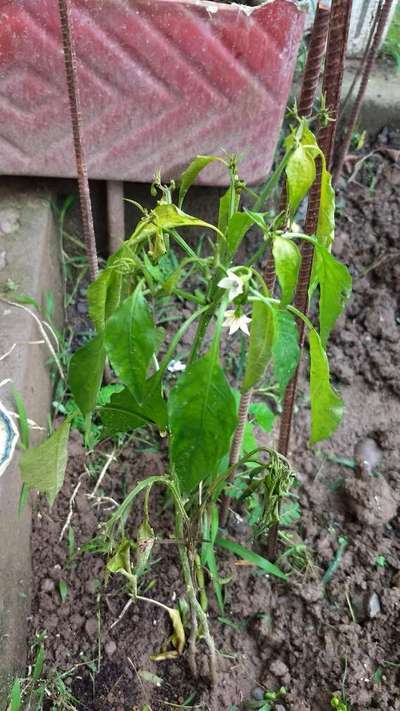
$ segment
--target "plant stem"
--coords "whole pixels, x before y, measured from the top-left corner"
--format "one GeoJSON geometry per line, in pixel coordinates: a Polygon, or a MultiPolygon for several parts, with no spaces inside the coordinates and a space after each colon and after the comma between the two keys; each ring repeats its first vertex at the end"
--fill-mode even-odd
{"type": "MultiPolygon", "coordinates": [[[[229,464],[234,467],[226,481],[226,485],[233,480],[236,472],[236,465],[240,458],[245,427],[247,420],[248,412],[253,392],[252,388],[241,395],[239,406],[239,420],[233,439],[230,453],[229,464]]],[[[226,493],[222,496],[220,510],[220,522],[222,527],[225,527],[227,522],[229,510],[229,501],[230,497],[226,493]]]]}
{"type": "Polygon", "coordinates": [[[217,683],[217,671],[216,654],[214,641],[210,633],[207,616],[205,612],[197,599],[193,577],[193,568],[190,564],[189,556],[186,543],[180,542],[184,540],[184,532],[183,521],[180,509],[176,506],[175,511],[175,520],[176,538],[178,542],[178,548],[183,576],[191,612],[192,627],[189,642],[189,665],[195,676],[197,676],[197,666],[195,656],[195,645],[198,629],[197,621],[200,623],[205,641],[208,647],[209,653],[210,677],[212,686],[215,687],[217,683]]]}

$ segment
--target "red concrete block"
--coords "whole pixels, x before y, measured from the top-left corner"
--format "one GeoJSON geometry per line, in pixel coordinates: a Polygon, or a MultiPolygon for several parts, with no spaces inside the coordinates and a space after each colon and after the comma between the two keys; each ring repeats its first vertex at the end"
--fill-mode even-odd
{"type": "MultiPolygon", "coordinates": [[[[175,177],[194,155],[226,152],[240,154],[240,173],[249,183],[262,180],[270,166],[287,100],[304,21],[304,14],[292,0],[273,0],[256,8],[195,0],[73,0],[73,27],[78,58],[84,133],[90,178],[151,182],[156,169],[160,169],[164,178],[175,177]]],[[[0,171],[4,174],[34,175],[71,177],[76,175],[57,6],[56,0],[0,0],[0,171]]],[[[225,185],[227,176],[216,163],[205,170],[201,177],[202,184],[225,185]]]]}

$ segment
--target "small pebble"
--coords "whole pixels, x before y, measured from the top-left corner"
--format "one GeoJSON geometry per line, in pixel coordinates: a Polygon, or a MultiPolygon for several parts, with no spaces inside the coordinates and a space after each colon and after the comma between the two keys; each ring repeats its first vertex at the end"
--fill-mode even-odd
{"type": "Polygon", "coordinates": [[[42,581],[41,586],[41,591],[44,592],[49,593],[54,591],[55,589],[55,581],[50,578],[46,578],[42,581]]]}
{"type": "Polygon", "coordinates": [[[1,270],[5,268],[7,264],[6,253],[5,251],[1,251],[0,254],[0,270],[1,270]]]}
{"type": "Polygon", "coordinates": [[[367,437],[357,442],[354,449],[354,457],[359,474],[370,474],[379,463],[382,457],[382,452],[375,441],[372,437],[367,437]]]}
{"type": "Polygon", "coordinates": [[[91,637],[95,636],[97,633],[98,627],[98,623],[96,618],[92,617],[87,620],[85,624],[85,630],[88,636],[91,637]]]}
{"type": "Polygon", "coordinates": [[[274,711],[286,711],[286,708],[281,704],[276,704],[274,707],[274,711]]]}
{"type": "Polygon", "coordinates": [[[262,701],[264,698],[264,691],[262,688],[258,687],[256,687],[251,693],[252,698],[258,701],[262,701]]]}
{"type": "Polygon", "coordinates": [[[275,675],[277,677],[282,677],[286,676],[287,673],[288,675],[288,668],[285,663],[278,659],[271,663],[270,668],[271,673],[275,675]]]}
{"type": "Polygon", "coordinates": [[[391,583],[392,587],[396,587],[399,588],[400,586],[400,571],[396,572],[393,577],[391,583]]]}
{"type": "Polygon", "coordinates": [[[8,208],[0,210],[0,233],[7,235],[12,233],[19,229],[19,214],[17,210],[13,208],[8,208]]]}
{"type": "Polygon", "coordinates": [[[116,651],[117,650],[117,646],[115,642],[113,640],[109,640],[105,645],[105,651],[107,655],[111,657],[116,651]]]}
{"type": "Polygon", "coordinates": [[[370,595],[367,603],[368,617],[371,619],[373,619],[380,614],[381,610],[380,600],[377,594],[375,592],[370,595]]]}

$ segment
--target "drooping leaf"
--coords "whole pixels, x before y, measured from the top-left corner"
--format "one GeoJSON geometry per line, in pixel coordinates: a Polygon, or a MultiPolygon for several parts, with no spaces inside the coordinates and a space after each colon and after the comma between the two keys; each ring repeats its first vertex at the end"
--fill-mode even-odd
{"type": "Polygon", "coordinates": [[[294,317],[284,308],[275,307],[273,310],[274,320],[274,333],[272,349],[273,370],[275,378],[278,384],[280,394],[283,395],[287,385],[294,374],[299,360],[300,352],[298,341],[298,329],[294,317]]]}
{"type": "Polygon", "coordinates": [[[116,393],[111,396],[109,403],[100,409],[99,414],[108,436],[119,433],[127,433],[135,429],[143,427],[149,424],[149,419],[143,416],[140,406],[128,389],[124,389],[122,392],[116,393]]]}
{"type": "Polygon", "coordinates": [[[290,156],[286,166],[287,190],[288,202],[290,214],[293,219],[300,204],[309,191],[315,179],[316,174],[314,158],[307,149],[300,143],[290,156]]]}
{"type": "Polygon", "coordinates": [[[152,218],[157,226],[165,230],[182,227],[202,227],[217,231],[215,226],[201,219],[187,214],[175,205],[171,204],[160,204],[151,213],[152,218]]]}
{"type": "Polygon", "coordinates": [[[103,376],[106,354],[104,347],[102,334],[99,334],[73,354],[71,359],[69,371],[68,383],[74,398],[83,415],[87,415],[95,408],[99,391],[103,376]]]}
{"type": "Polygon", "coordinates": [[[254,222],[252,216],[246,212],[235,212],[230,219],[227,226],[226,239],[229,252],[231,256],[235,254],[243,238],[254,222]]]}
{"type": "Polygon", "coordinates": [[[291,302],[297,283],[301,260],[300,252],[296,244],[292,240],[277,236],[273,240],[272,252],[274,257],[275,268],[281,290],[281,299],[284,304],[288,304],[291,302]]]}
{"type": "Polygon", "coordinates": [[[264,302],[258,300],[253,302],[252,315],[248,352],[246,365],[242,388],[242,392],[246,392],[258,382],[263,376],[271,357],[274,334],[274,322],[273,313],[271,307],[264,302]]]}
{"type": "Polygon", "coordinates": [[[49,505],[51,506],[63,484],[68,455],[68,440],[70,428],[70,423],[69,419],[65,419],[63,423],[56,429],[50,437],[37,447],[28,449],[22,453],[20,461],[21,475],[22,481],[27,484],[30,488],[47,494],[49,505]]]}
{"type": "Polygon", "coordinates": [[[260,555],[234,541],[217,536],[216,544],[241,558],[258,567],[267,573],[276,577],[286,580],[287,576],[275,565],[260,555]]]}
{"type": "Polygon", "coordinates": [[[212,162],[220,160],[217,156],[212,156],[198,155],[189,165],[181,175],[178,180],[179,190],[179,207],[181,207],[187,192],[194,182],[200,172],[212,162]]]}
{"type": "Polygon", "coordinates": [[[87,290],[88,307],[89,315],[98,332],[104,331],[105,323],[109,317],[118,306],[121,294],[122,276],[117,270],[111,269],[106,269],[101,271],[95,281],[90,284],[87,290]]]}
{"type": "Polygon", "coordinates": [[[266,432],[272,431],[273,426],[276,416],[268,406],[263,403],[259,402],[255,402],[250,405],[249,414],[254,418],[258,425],[260,427],[266,432]]]}
{"type": "Polygon", "coordinates": [[[308,334],[310,349],[310,385],[311,407],[311,445],[317,442],[330,437],[336,429],[340,422],[343,414],[344,405],[342,400],[330,384],[330,377],[328,359],[318,334],[314,329],[310,329],[308,334]]]}
{"type": "Polygon", "coordinates": [[[127,388],[115,393],[109,398],[109,401],[100,410],[99,414],[105,428],[107,436],[118,433],[125,433],[138,428],[146,426],[151,422],[156,423],[161,430],[165,430],[167,425],[167,405],[162,396],[161,389],[161,375],[157,372],[146,381],[142,402],[139,404],[127,388]]]}
{"type": "Polygon", "coordinates": [[[317,245],[315,257],[315,277],[319,284],[320,291],[319,306],[320,335],[323,346],[325,347],[329,336],[336,321],[342,312],[345,305],[350,296],[352,285],[352,281],[351,276],[346,266],[338,261],[326,248],[321,245],[317,245]]]}
{"type": "Polygon", "coordinates": [[[171,458],[183,490],[190,491],[202,481],[217,474],[219,461],[228,451],[237,420],[235,399],[213,348],[186,369],[170,393],[168,402],[169,422],[171,434],[171,458]]]}
{"type": "Polygon", "coordinates": [[[113,368],[120,379],[129,389],[140,403],[144,393],[146,376],[152,357],[157,347],[158,338],[155,325],[139,284],[131,295],[126,299],[122,303],[107,321],[105,332],[105,347],[113,368]]]}

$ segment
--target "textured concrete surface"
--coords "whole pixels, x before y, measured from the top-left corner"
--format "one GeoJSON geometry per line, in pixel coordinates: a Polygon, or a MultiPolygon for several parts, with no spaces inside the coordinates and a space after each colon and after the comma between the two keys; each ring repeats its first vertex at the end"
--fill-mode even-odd
{"type": "MultiPolygon", "coordinates": [[[[370,76],[365,97],[360,114],[360,125],[373,135],[386,126],[393,128],[400,128],[400,74],[394,67],[378,61],[370,76]]],[[[359,65],[358,61],[353,61],[348,64],[344,76],[342,96],[345,96],[359,65]]]]}
{"type": "MultiPolygon", "coordinates": [[[[60,320],[61,306],[59,297],[61,280],[59,268],[57,230],[53,219],[49,198],[24,190],[13,192],[2,189],[0,193],[0,307],[0,357],[17,344],[12,353],[0,361],[0,381],[10,378],[23,397],[29,417],[42,426],[46,426],[51,396],[51,391],[46,363],[50,354],[44,345],[28,345],[25,341],[38,341],[41,337],[33,318],[23,310],[9,305],[2,299],[12,299],[12,291],[5,291],[12,281],[17,293],[29,295],[41,302],[45,289],[50,289],[55,296],[57,319],[60,320]]],[[[23,671],[25,662],[27,615],[29,615],[31,567],[30,558],[30,537],[31,513],[28,505],[23,515],[18,516],[18,504],[21,487],[17,455],[0,480],[0,710],[5,708],[5,698],[9,682],[15,673],[23,671]]],[[[16,411],[9,383],[0,388],[0,398],[9,410],[16,411]]],[[[42,435],[37,432],[31,437],[34,444],[42,435]]]]}

